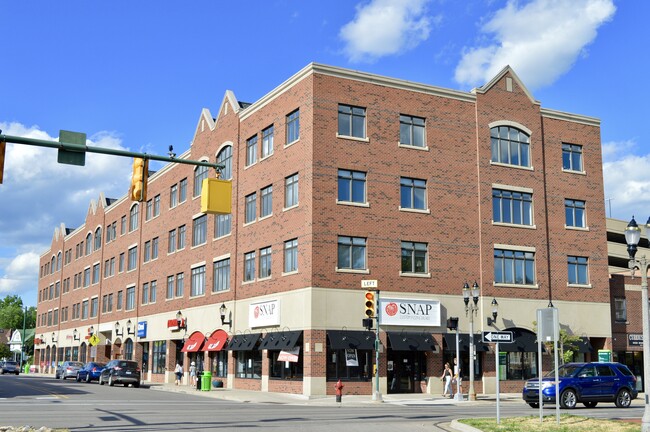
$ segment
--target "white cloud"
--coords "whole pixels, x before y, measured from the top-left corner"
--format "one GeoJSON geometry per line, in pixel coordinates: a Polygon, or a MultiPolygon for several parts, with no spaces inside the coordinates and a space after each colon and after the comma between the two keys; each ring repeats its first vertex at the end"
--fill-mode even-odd
{"type": "Polygon", "coordinates": [[[557,78],[570,69],[578,57],[586,54],[586,47],[596,38],[598,28],[613,17],[616,9],[612,0],[532,0],[520,8],[518,1],[510,0],[505,7],[497,11],[491,19],[481,27],[482,37],[493,35],[490,42],[483,46],[464,48],[463,55],[455,71],[455,80],[462,84],[475,86],[484,84],[496,75],[505,65],[510,65],[529,88],[538,88],[553,83],[557,78]]]}
{"type": "Polygon", "coordinates": [[[400,53],[413,48],[428,38],[432,22],[439,22],[439,18],[425,16],[426,10],[425,5],[430,0],[373,0],[364,5],[358,5],[355,18],[343,26],[340,31],[339,36],[345,43],[344,52],[351,62],[372,61],[384,56],[400,53]]]}
{"type": "MultiPolygon", "coordinates": [[[[624,141],[620,142],[603,143],[603,170],[605,194],[605,199],[611,199],[612,217],[625,220],[629,219],[634,215],[639,222],[645,223],[646,219],[650,214],[650,168],[650,154],[640,155],[630,154],[630,150],[637,147],[635,141],[624,141]]],[[[606,215],[610,217],[609,208],[609,202],[606,206],[606,215]]]]}
{"type": "MultiPolygon", "coordinates": [[[[38,270],[38,257],[49,247],[55,228],[63,223],[69,228],[75,228],[85,220],[85,211],[93,200],[97,200],[102,191],[108,198],[121,198],[128,190],[131,172],[131,159],[87,152],[85,166],[66,165],[57,163],[57,149],[7,143],[3,183],[0,187],[0,202],[4,203],[0,217],[0,294],[22,294],[26,304],[35,304],[38,270]]],[[[0,128],[4,134],[49,140],[58,140],[36,126],[28,127],[19,123],[0,123],[0,128]]],[[[122,149],[121,140],[112,133],[100,132],[90,137],[86,144],[97,147],[122,149]]]]}

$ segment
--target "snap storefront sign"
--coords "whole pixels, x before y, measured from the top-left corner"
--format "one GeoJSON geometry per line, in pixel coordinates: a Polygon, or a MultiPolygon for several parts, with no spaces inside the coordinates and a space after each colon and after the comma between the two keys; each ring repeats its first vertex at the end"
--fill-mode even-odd
{"type": "Polygon", "coordinates": [[[249,327],[253,328],[256,327],[260,327],[276,325],[280,325],[280,304],[279,300],[274,300],[260,303],[254,303],[249,305],[249,327]]]}
{"type": "Polygon", "coordinates": [[[433,300],[395,299],[386,298],[380,300],[379,304],[380,312],[380,325],[398,325],[421,326],[440,326],[440,302],[433,300]]]}

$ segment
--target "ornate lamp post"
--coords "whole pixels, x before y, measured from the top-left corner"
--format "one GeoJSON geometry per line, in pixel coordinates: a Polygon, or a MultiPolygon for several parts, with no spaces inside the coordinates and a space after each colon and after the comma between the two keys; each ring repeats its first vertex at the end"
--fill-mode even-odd
{"type": "Polygon", "coordinates": [[[464,283],[462,292],[465,305],[466,316],[469,316],[469,337],[470,347],[469,360],[470,382],[469,380],[468,400],[472,401],[476,400],[476,393],[474,387],[474,361],[475,357],[474,334],[474,317],[478,311],[478,303],[480,292],[479,286],[476,281],[475,281],[471,288],[467,282],[464,283]],[[473,301],[470,304],[470,293],[473,301]]]}
{"type": "MultiPolygon", "coordinates": [[[[645,255],[639,259],[635,259],[636,254],[641,235],[641,230],[633,217],[625,229],[625,235],[629,257],[629,267],[633,276],[636,269],[639,269],[641,273],[642,317],[643,342],[644,392],[644,412],[641,424],[643,432],[650,432],[650,398],[648,381],[650,378],[650,334],[648,296],[648,278],[647,274],[650,264],[645,255]]],[[[646,234],[650,233],[650,217],[646,225],[646,234]]]]}

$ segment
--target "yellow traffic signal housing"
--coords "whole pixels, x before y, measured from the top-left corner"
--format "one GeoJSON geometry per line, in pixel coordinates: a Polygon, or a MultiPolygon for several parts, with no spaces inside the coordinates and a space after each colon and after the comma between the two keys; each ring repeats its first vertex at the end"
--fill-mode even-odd
{"type": "Polygon", "coordinates": [[[376,312],[375,293],[371,291],[367,291],[365,294],[365,314],[367,318],[373,318],[376,316],[376,312]]]}
{"type": "Polygon", "coordinates": [[[0,184],[2,184],[3,180],[3,174],[5,157],[6,143],[5,141],[0,141],[0,184]]]}
{"type": "Polygon", "coordinates": [[[203,180],[201,195],[201,212],[208,214],[230,214],[232,211],[232,182],[229,180],[223,180],[215,178],[208,178],[203,180]]]}
{"type": "Polygon", "coordinates": [[[129,194],[132,201],[138,201],[142,202],[147,200],[146,196],[148,176],[148,159],[146,160],[142,158],[134,158],[133,165],[133,170],[130,190],[129,194]]]}

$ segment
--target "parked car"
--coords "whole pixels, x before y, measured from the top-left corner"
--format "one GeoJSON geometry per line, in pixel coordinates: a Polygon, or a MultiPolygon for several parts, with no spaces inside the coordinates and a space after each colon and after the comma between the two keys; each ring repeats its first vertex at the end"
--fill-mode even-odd
{"type": "Polygon", "coordinates": [[[0,366],[1,374],[10,373],[12,373],[18,376],[20,372],[20,368],[18,362],[14,361],[2,361],[1,363],[0,361],[0,366]]]}
{"type": "Polygon", "coordinates": [[[77,371],[84,367],[83,363],[75,361],[65,361],[55,369],[55,379],[59,379],[61,378],[64,380],[68,378],[76,378],[77,374],[77,371]]]}
{"type": "Polygon", "coordinates": [[[111,360],[101,372],[98,380],[100,385],[107,383],[110,387],[117,383],[126,386],[132,384],[136,388],[140,386],[140,379],[141,375],[140,370],[136,361],[124,360],[111,360]]]}
{"type": "Polygon", "coordinates": [[[88,383],[92,381],[98,381],[101,372],[106,366],[104,363],[88,362],[85,366],[77,371],[76,380],[78,382],[84,381],[88,383]]]}
{"type": "MultiPolygon", "coordinates": [[[[626,366],[620,363],[594,362],[590,363],[567,363],[558,369],[559,382],[560,406],[567,409],[573,409],[578,403],[582,403],[589,408],[595,407],[598,402],[614,402],[618,408],[627,408],[638,395],[636,388],[636,378],[626,366]]],[[[534,408],[539,408],[539,378],[527,380],[522,395],[524,401],[534,408]]],[[[551,371],[542,378],[542,403],[548,403],[555,402],[556,395],[555,390],[555,372],[551,371]]]]}

